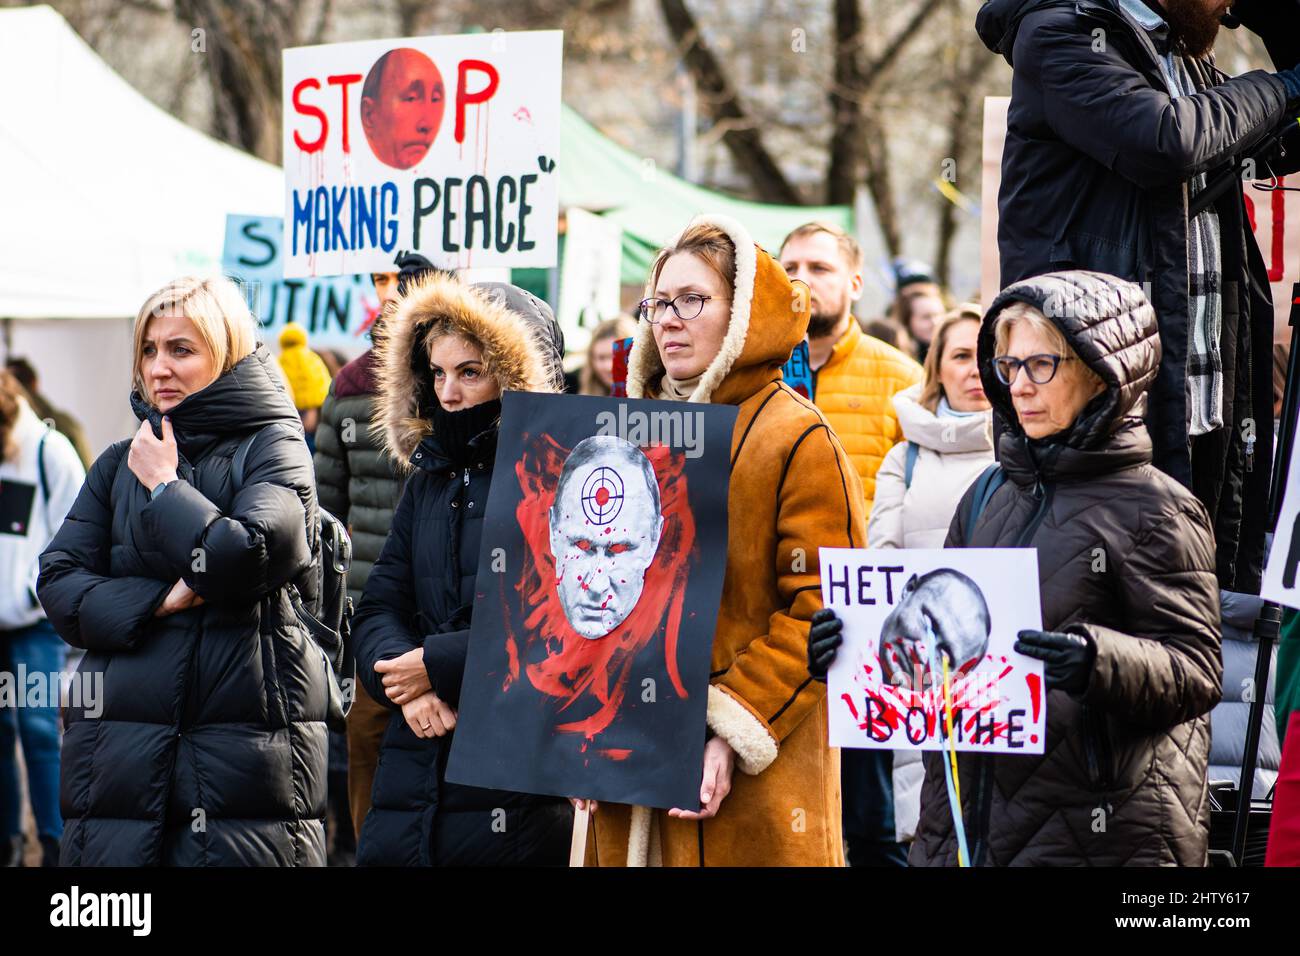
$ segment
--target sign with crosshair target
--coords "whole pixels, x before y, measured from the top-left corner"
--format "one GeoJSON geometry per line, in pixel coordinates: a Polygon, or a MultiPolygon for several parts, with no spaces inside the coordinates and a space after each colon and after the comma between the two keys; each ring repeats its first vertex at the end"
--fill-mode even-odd
{"type": "Polygon", "coordinates": [[[445,774],[452,783],[661,808],[699,806],[711,658],[726,567],[730,448],[738,407],[705,404],[684,413],[683,403],[508,391],[504,394],[494,476],[484,514],[471,627],[454,739],[445,774]],[[680,435],[648,431],[651,421],[683,424],[680,435]]]}
{"type": "Polygon", "coordinates": [[[616,519],[622,508],[624,499],[624,484],[617,471],[607,466],[603,466],[593,469],[584,483],[581,501],[584,514],[595,525],[606,525],[616,519]]]}

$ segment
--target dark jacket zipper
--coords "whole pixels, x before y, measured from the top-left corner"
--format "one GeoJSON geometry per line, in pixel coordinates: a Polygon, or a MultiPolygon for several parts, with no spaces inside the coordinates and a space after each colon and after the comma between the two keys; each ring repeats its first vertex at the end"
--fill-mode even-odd
{"type": "Polygon", "coordinates": [[[1107,790],[1112,786],[1111,750],[1105,715],[1089,705],[1083,704],[1082,709],[1084,728],[1084,750],[1090,781],[1095,788],[1107,790]]]}
{"type": "MultiPolygon", "coordinates": [[[[982,866],[987,848],[987,833],[991,810],[993,779],[991,771],[992,755],[980,755],[978,778],[975,799],[971,809],[969,832],[973,832],[974,838],[969,843],[971,855],[970,866],[982,866]]],[[[1049,482],[1045,483],[1039,474],[1032,494],[1040,501],[1026,525],[1017,538],[1014,547],[1025,547],[1046,518],[1054,495],[1055,485],[1049,482]]]]}

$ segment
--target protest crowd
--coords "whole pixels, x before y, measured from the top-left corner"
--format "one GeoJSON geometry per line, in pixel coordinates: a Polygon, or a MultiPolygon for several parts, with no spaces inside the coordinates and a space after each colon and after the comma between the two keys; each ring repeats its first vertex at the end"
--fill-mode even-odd
{"type": "MultiPolygon", "coordinates": [[[[378,305],[359,356],[319,348],[296,322],[269,331],[231,278],[191,274],[141,292],[129,361],[136,433],[91,450],[72,410],[50,404],[28,356],[0,371],[0,671],[94,677],[95,696],[0,703],[0,861],[3,865],[120,866],[1207,866],[1228,847],[1217,822],[1224,794],[1270,801],[1268,863],[1300,865],[1300,621],[1285,611],[1249,781],[1240,776],[1257,691],[1250,689],[1271,539],[1270,491],[1296,425],[1283,417],[1288,353],[1274,342],[1270,280],[1243,201],[1242,162],[1279,177],[1300,173],[1300,65],[1229,77],[1209,58],[1226,5],[1210,0],[988,0],[974,29],[1014,69],[998,207],[999,294],[950,293],[923,262],[896,260],[888,315],[859,318],[865,255],[850,230],[812,216],[767,250],[742,218],[702,209],[655,253],[637,306],[593,324],[587,347],[571,355],[551,303],[514,283],[467,278],[426,250],[397,250],[363,279],[378,305]],[[615,751],[602,736],[641,692],[635,654],[602,649],[638,627],[637,596],[680,609],[683,585],[639,564],[633,584],[587,562],[606,542],[561,533],[566,514],[608,502],[557,468],[546,512],[559,597],[508,618],[510,668],[478,668],[485,604],[510,596],[486,576],[500,524],[529,538],[530,454],[510,458],[509,404],[521,392],[582,416],[587,408],[728,409],[729,444],[708,461],[724,498],[711,649],[702,652],[691,747],[691,802],[663,807],[629,786],[625,802],[559,786],[511,789],[510,758],[452,744],[484,715],[483,687],[550,686],[562,715],[606,722],[586,732],[582,759],[632,767],[646,741],[615,751]],[[836,675],[847,671],[854,617],[825,592],[821,549],[973,549],[1035,552],[1039,624],[1017,629],[1007,646],[1042,678],[1041,738],[1032,752],[946,748],[953,726],[933,749],[833,746],[836,675]],[[546,639],[547,658],[527,658],[527,632],[549,628],[546,639]],[[808,388],[795,387],[790,362],[805,355],[808,388]]],[[[924,576],[906,585],[922,609],[890,618],[917,685],[961,669],[960,612],[924,576]]],[[[686,533],[665,458],[610,448],[620,508],[662,515],[647,534],[662,551],[686,533]]],[[[1269,4],[1236,4],[1244,28],[1265,31],[1269,4]]],[[[693,531],[703,543],[714,525],[696,510],[693,531]]],[[[670,658],[660,688],[678,683],[670,658]]]]}

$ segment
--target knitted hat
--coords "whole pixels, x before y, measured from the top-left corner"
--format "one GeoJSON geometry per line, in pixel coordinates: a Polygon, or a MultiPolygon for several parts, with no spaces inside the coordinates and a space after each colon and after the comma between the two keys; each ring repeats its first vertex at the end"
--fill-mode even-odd
{"type": "Polygon", "coordinates": [[[296,408],[301,411],[322,407],[327,395],[331,380],[327,366],[319,356],[308,348],[308,338],[306,330],[298,323],[287,323],[279,336],[280,351],[278,361],[287,381],[296,408]]]}

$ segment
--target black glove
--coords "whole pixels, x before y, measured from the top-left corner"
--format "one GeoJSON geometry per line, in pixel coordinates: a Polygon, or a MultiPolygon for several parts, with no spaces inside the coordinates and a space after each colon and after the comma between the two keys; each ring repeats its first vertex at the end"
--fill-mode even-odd
{"type": "Polygon", "coordinates": [[[1019,653],[1043,661],[1047,690],[1060,689],[1072,694],[1080,693],[1087,688],[1096,652],[1095,646],[1090,638],[1076,634],[1034,630],[1021,630],[1013,648],[1019,653]]]}
{"type": "Polygon", "coordinates": [[[814,679],[825,682],[829,668],[834,661],[839,647],[843,640],[842,631],[843,623],[832,609],[823,608],[812,615],[808,644],[808,671],[814,679]]]}

